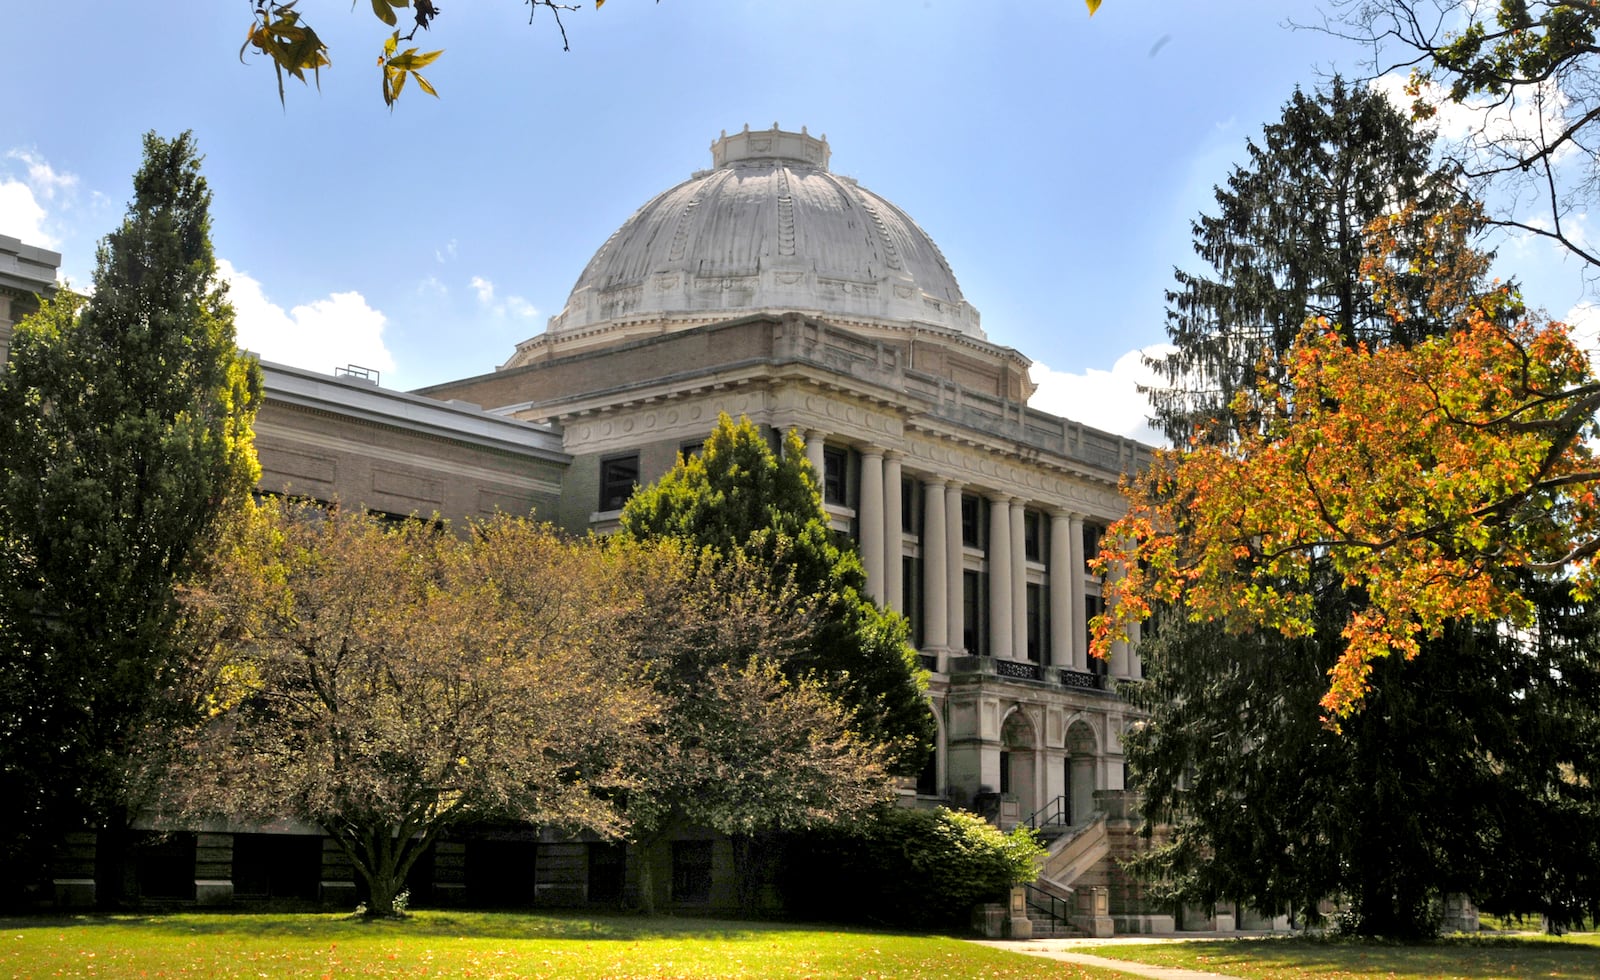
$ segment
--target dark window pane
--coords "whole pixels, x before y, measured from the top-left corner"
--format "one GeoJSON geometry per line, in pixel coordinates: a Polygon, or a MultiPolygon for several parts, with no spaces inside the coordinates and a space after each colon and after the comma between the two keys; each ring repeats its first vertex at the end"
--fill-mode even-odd
{"type": "Polygon", "coordinates": [[[601,460],[599,510],[612,511],[621,509],[631,495],[639,480],[640,470],[638,453],[601,460]]]}
{"type": "Polygon", "coordinates": [[[841,448],[825,447],[824,452],[824,476],[823,485],[825,503],[843,506],[847,503],[846,485],[848,462],[848,451],[841,448]]]}
{"type": "Polygon", "coordinates": [[[712,841],[677,841],[672,843],[672,901],[682,903],[706,903],[710,901],[712,878],[712,841]]]}

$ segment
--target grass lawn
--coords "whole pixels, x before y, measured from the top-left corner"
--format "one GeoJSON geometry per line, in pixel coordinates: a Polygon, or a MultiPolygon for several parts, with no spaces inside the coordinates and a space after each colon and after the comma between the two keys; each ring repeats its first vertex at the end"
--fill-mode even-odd
{"type": "Polygon", "coordinates": [[[1514,937],[1458,937],[1427,944],[1408,945],[1354,940],[1285,938],[1206,941],[1142,945],[1121,945],[1073,949],[1079,952],[1145,963],[1208,971],[1253,980],[1287,980],[1291,978],[1362,978],[1377,977],[1417,980],[1424,978],[1572,978],[1576,980],[1600,979],[1600,935],[1589,933],[1556,938],[1534,935],[1514,937]]]}
{"type": "Polygon", "coordinates": [[[744,977],[749,978],[1032,978],[1112,980],[1123,975],[1075,967],[940,937],[830,930],[826,928],[679,918],[594,918],[505,913],[419,912],[404,921],[367,922],[342,915],[193,914],[0,920],[0,978],[91,977],[271,978],[275,977],[650,978],[744,977]]]}

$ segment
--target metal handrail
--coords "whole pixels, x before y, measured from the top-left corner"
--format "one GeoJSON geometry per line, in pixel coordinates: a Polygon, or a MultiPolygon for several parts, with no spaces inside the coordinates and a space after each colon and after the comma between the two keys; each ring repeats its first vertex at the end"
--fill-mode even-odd
{"type": "Polygon", "coordinates": [[[1070,827],[1070,802],[1066,796],[1057,796],[1043,807],[1029,815],[1024,822],[1030,829],[1038,830],[1047,827],[1070,827]]]}
{"type": "Polygon", "coordinates": [[[1049,917],[1053,924],[1071,928],[1070,907],[1067,902],[1028,883],[1024,888],[1027,906],[1049,917]]]}

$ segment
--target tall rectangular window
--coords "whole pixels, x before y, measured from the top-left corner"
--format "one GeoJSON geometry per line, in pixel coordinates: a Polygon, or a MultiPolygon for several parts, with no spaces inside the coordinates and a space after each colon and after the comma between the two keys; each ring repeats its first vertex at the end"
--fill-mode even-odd
{"type": "MultiPolygon", "coordinates": [[[[1101,613],[1104,607],[1101,597],[1088,594],[1085,598],[1085,619],[1081,625],[1084,648],[1087,651],[1090,633],[1089,621],[1101,613]]],[[[1087,663],[1090,672],[1103,677],[1108,673],[1108,661],[1102,658],[1090,656],[1087,663]]]]}
{"type": "Polygon", "coordinates": [[[1039,511],[1027,510],[1024,514],[1024,552],[1026,560],[1034,562],[1043,562],[1048,560],[1046,549],[1047,538],[1043,530],[1045,515],[1039,511]]]}
{"type": "Polygon", "coordinates": [[[1088,564],[1097,557],[1100,550],[1101,542],[1105,529],[1101,524],[1086,522],[1082,526],[1083,550],[1085,565],[1085,571],[1089,571],[1088,564]]]}
{"type": "Polygon", "coordinates": [[[710,901],[712,885],[712,841],[673,841],[672,846],[672,880],[671,897],[673,902],[703,904],[710,901]]]}
{"type": "Polygon", "coordinates": [[[919,534],[921,526],[921,496],[918,492],[918,483],[914,478],[904,477],[901,482],[901,531],[905,533],[919,534]]]}
{"type": "Polygon", "coordinates": [[[911,627],[913,645],[920,649],[924,642],[925,633],[920,558],[906,555],[902,556],[901,607],[911,627]]]}
{"type": "Polygon", "coordinates": [[[965,547],[985,547],[987,535],[987,500],[974,495],[963,495],[961,499],[961,520],[962,542],[965,547]]]}
{"type": "Polygon", "coordinates": [[[638,484],[640,473],[639,454],[634,453],[603,459],[600,464],[599,491],[599,511],[620,511],[638,484]]]}
{"type": "Polygon", "coordinates": [[[844,448],[824,447],[824,464],[823,487],[825,503],[843,506],[847,505],[847,489],[848,451],[844,448]]]}
{"type": "Polygon", "coordinates": [[[1048,636],[1045,612],[1046,600],[1045,586],[1039,583],[1027,583],[1026,591],[1027,659],[1036,663],[1047,663],[1048,636]]]}
{"type": "Polygon", "coordinates": [[[986,576],[976,570],[964,570],[962,578],[963,586],[963,645],[969,654],[986,655],[988,651],[986,622],[987,604],[985,600],[986,576]]]}

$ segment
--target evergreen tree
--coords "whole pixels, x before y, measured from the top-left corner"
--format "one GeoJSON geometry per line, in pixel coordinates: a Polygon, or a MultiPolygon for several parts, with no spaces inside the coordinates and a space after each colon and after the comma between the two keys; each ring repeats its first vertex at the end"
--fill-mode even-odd
{"type": "MultiPolygon", "coordinates": [[[[1535,631],[1454,623],[1424,642],[1419,657],[1375,660],[1365,707],[1333,729],[1319,704],[1345,643],[1343,628],[1367,598],[1344,582],[1323,556],[1300,589],[1312,597],[1308,633],[1292,638],[1271,630],[1239,631],[1171,609],[1143,636],[1144,681],[1131,697],[1150,716],[1125,742],[1134,786],[1143,792],[1147,833],[1164,829],[1137,867],[1173,900],[1205,904],[1230,898],[1264,910],[1311,915],[1322,898],[1342,898],[1348,928],[1366,935],[1424,935],[1442,894],[1465,891],[1489,911],[1544,914],[1568,922],[1592,909],[1598,885],[1592,725],[1600,719],[1592,612],[1572,605],[1549,583],[1529,583],[1540,617],[1535,631]]],[[[1154,363],[1169,386],[1149,392],[1158,422],[1180,448],[1194,439],[1224,443],[1258,421],[1232,412],[1233,394],[1288,380],[1283,358],[1309,318],[1324,318],[1346,344],[1409,344],[1451,329],[1481,284],[1488,258],[1463,244],[1477,209],[1430,166],[1431,140],[1376,94],[1335,81],[1325,93],[1296,95],[1217,195],[1220,212],[1195,223],[1196,252],[1212,267],[1211,276],[1181,273],[1169,299],[1168,330],[1177,351],[1154,363]]]]}
{"type": "Polygon", "coordinates": [[[1427,309],[1427,282],[1407,267],[1423,246],[1426,221],[1464,202],[1461,192],[1432,162],[1433,135],[1419,130],[1381,94],[1335,77],[1324,92],[1294,92],[1280,120],[1265,127],[1260,143],[1247,142],[1248,161],[1215,190],[1217,213],[1201,216],[1193,225],[1194,249],[1210,272],[1176,271],[1177,287],[1168,292],[1167,333],[1176,350],[1149,362],[1166,384],[1148,390],[1157,423],[1174,445],[1183,447],[1192,436],[1225,438],[1231,421],[1228,407],[1235,393],[1252,388],[1288,348],[1309,318],[1326,318],[1352,343],[1407,342],[1438,331],[1452,311],[1427,309]],[[1392,261],[1407,270],[1388,301],[1362,273],[1369,223],[1407,209],[1417,217],[1412,233],[1398,236],[1392,261]],[[1397,300],[1407,313],[1398,328],[1389,308],[1397,300]]]}
{"type": "Polygon", "coordinates": [[[169,140],[148,134],[126,217],[100,246],[90,298],[63,295],[17,326],[7,371],[0,380],[0,671],[0,847],[15,872],[0,879],[21,883],[20,861],[37,858],[55,832],[95,824],[120,826],[129,805],[123,763],[139,741],[154,692],[163,685],[175,612],[174,588],[194,567],[223,510],[248,492],[258,474],[250,427],[260,398],[259,369],[235,348],[232,310],[218,281],[209,236],[209,195],[191,135],[169,140]]]}
{"type": "Polygon", "coordinates": [[[854,714],[858,732],[890,749],[892,771],[903,776],[919,772],[932,748],[933,722],[924,693],[924,678],[909,642],[904,618],[881,609],[867,597],[865,575],[857,555],[835,544],[821,500],[818,480],[797,437],[791,432],[779,454],[747,418],[736,424],[724,414],[699,455],[686,458],[653,486],[640,488],[622,511],[622,533],[637,538],[673,536],[726,557],[738,552],[773,569],[776,579],[817,608],[820,621],[813,641],[786,661],[787,672],[795,679],[814,673],[854,714]]]}

